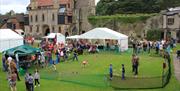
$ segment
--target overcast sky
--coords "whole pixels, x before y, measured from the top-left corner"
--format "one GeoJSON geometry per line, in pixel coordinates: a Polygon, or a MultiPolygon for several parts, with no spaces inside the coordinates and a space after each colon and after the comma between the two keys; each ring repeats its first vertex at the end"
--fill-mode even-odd
{"type": "MultiPolygon", "coordinates": [[[[26,12],[26,8],[30,1],[31,0],[0,0],[0,13],[2,14],[6,14],[4,13],[11,11],[9,10],[14,10],[15,12],[20,13],[24,12],[25,13],[26,12]]],[[[100,0],[96,0],[96,4],[98,1],[100,0]]]]}

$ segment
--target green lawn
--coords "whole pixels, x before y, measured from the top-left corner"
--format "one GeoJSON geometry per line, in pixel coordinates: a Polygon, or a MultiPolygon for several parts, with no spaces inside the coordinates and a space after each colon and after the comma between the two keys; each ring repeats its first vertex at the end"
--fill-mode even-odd
{"type": "MultiPolygon", "coordinates": [[[[56,91],[54,90],[61,91],[109,91],[118,90],[113,88],[112,88],[109,81],[106,77],[108,73],[109,69],[109,64],[112,63],[114,72],[117,75],[121,75],[121,63],[125,64],[126,72],[126,76],[130,77],[134,77],[131,71],[131,54],[129,53],[125,53],[121,54],[121,55],[110,52],[101,52],[103,53],[95,54],[88,54],[80,56],[79,57],[79,61],[75,61],[63,62],[57,65],[58,73],[53,72],[45,68],[40,70],[41,76],[41,87],[39,87],[35,88],[35,91],[56,91]],[[88,65],[84,68],[80,65],[83,60],[88,60],[88,65]]],[[[139,77],[152,77],[161,76],[162,74],[162,67],[163,59],[159,57],[153,57],[149,56],[146,54],[141,54],[140,59],[139,77]]],[[[180,85],[178,81],[176,79],[173,72],[170,82],[165,88],[158,89],[134,90],[130,90],[133,91],[179,91],[180,89],[180,85]]],[[[0,91],[9,91],[8,84],[6,80],[5,81],[6,75],[1,69],[0,74],[0,91]]],[[[23,76],[21,76],[21,81],[17,83],[17,87],[18,91],[25,91],[25,86],[23,76]]],[[[145,80],[144,79],[144,84],[147,84],[145,80]]],[[[129,86],[133,86],[132,82],[129,86]]],[[[120,90],[123,91],[130,91],[128,90],[120,90]]],[[[1,59],[1,54],[0,57],[1,59]]],[[[154,83],[149,83],[152,84],[154,83]]]]}

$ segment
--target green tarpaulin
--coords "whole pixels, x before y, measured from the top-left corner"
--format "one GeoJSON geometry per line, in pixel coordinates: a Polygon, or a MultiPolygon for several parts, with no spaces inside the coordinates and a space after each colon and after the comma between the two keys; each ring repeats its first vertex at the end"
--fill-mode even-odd
{"type": "Polygon", "coordinates": [[[27,55],[35,54],[40,52],[40,49],[32,47],[28,45],[24,45],[20,46],[10,49],[6,51],[5,50],[5,54],[11,56],[15,56],[15,54],[18,54],[18,56],[22,56],[27,55]]]}

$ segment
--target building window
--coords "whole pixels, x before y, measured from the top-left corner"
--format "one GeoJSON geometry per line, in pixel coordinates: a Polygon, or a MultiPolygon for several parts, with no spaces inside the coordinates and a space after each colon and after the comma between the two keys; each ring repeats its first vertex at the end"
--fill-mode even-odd
{"type": "Polygon", "coordinates": [[[12,23],[7,23],[7,28],[12,29],[12,23]]]}
{"type": "Polygon", "coordinates": [[[63,32],[61,31],[61,27],[59,27],[59,33],[63,32]]]}
{"type": "Polygon", "coordinates": [[[37,24],[37,28],[36,32],[39,33],[39,26],[37,24]]]}
{"type": "Polygon", "coordinates": [[[68,8],[70,8],[70,4],[68,4],[68,8]]]}
{"type": "Polygon", "coordinates": [[[29,18],[30,17],[26,16],[24,18],[24,25],[29,25],[29,18]]]}
{"type": "Polygon", "coordinates": [[[54,12],[52,15],[52,21],[54,21],[54,12]]]}
{"type": "Polygon", "coordinates": [[[52,28],[52,32],[55,33],[55,30],[53,26],[52,28]]]}
{"type": "Polygon", "coordinates": [[[31,10],[31,7],[27,7],[27,11],[31,10]]]}
{"type": "Polygon", "coordinates": [[[65,16],[63,15],[58,15],[58,24],[65,24],[65,16]]]}
{"type": "Polygon", "coordinates": [[[12,28],[13,30],[16,29],[16,24],[12,24],[12,28]]]}
{"type": "Polygon", "coordinates": [[[68,23],[72,23],[72,16],[68,16],[68,23]]]}
{"type": "Polygon", "coordinates": [[[42,21],[45,21],[45,17],[43,13],[42,16],[42,21]]]}
{"type": "Polygon", "coordinates": [[[168,20],[168,25],[173,25],[174,23],[174,18],[168,18],[167,22],[168,20]]]}
{"type": "Polygon", "coordinates": [[[32,33],[32,24],[30,27],[30,33],[32,33]]]}
{"type": "Polygon", "coordinates": [[[33,21],[33,16],[31,14],[30,19],[32,23],[33,21]]]}
{"type": "Polygon", "coordinates": [[[59,13],[65,13],[66,9],[66,4],[60,4],[59,13]]]}
{"type": "Polygon", "coordinates": [[[38,21],[38,17],[37,14],[35,18],[36,22],[38,21]]]}

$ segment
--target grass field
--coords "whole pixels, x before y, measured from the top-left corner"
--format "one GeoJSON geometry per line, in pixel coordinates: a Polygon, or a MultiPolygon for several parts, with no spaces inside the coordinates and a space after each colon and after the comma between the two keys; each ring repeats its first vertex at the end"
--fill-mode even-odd
{"type": "MultiPolygon", "coordinates": [[[[121,55],[110,52],[101,52],[103,53],[95,54],[88,54],[80,56],[79,57],[79,61],[73,61],[63,62],[59,64],[57,64],[57,67],[58,73],[55,73],[45,68],[40,70],[41,76],[41,87],[39,87],[35,88],[35,91],[56,91],[54,90],[61,91],[109,91],[118,90],[113,88],[111,88],[110,83],[106,77],[108,73],[109,69],[109,64],[112,63],[114,72],[117,75],[121,75],[121,63],[125,64],[126,74],[126,76],[131,77],[133,77],[131,65],[131,54],[129,53],[125,53],[121,54],[121,55]],[[84,69],[80,63],[84,60],[88,60],[88,64],[84,69]]],[[[141,54],[140,57],[140,61],[139,76],[137,77],[152,77],[161,76],[162,74],[162,67],[163,59],[159,57],[152,57],[147,54],[141,54]]],[[[138,90],[129,90],[132,91],[180,91],[180,84],[176,79],[173,72],[170,82],[165,88],[155,89],[150,89],[142,90],[144,89],[138,90]]],[[[2,69],[0,72],[0,91],[9,91],[8,84],[6,78],[6,73],[2,72],[2,69]]],[[[21,77],[21,81],[17,83],[17,87],[18,91],[25,91],[24,77],[22,75],[21,77]]],[[[119,90],[122,91],[130,91],[128,90],[119,90]]],[[[132,86],[135,84],[131,84],[128,86],[132,86]]],[[[146,84],[146,82],[144,79],[144,84],[146,84]]],[[[152,84],[153,86],[153,83],[149,83],[152,84]]],[[[1,59],[1,54],[0,57],[1,59]]]]}

